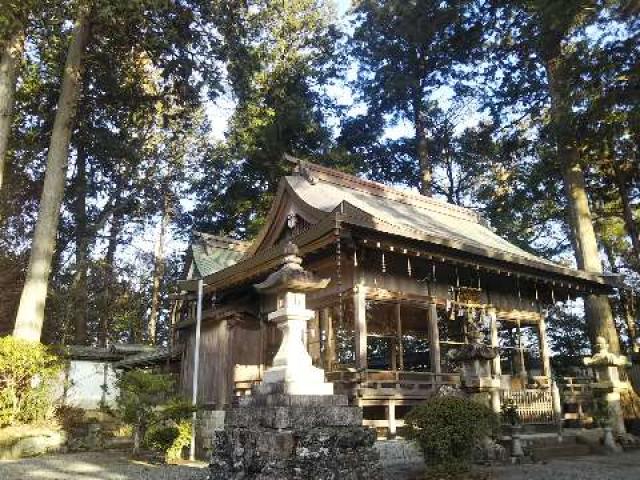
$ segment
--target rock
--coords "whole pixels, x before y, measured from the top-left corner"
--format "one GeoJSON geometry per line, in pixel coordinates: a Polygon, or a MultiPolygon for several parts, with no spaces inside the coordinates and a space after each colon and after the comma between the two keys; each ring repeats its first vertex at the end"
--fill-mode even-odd
{"type": "Polygon", "coordinates": [[[48,431],[50,432],[40,434],[16,439],[13,443],[0,447],[0,460],[6,460],[23,458],[41,455],[46,453],[59,452],[63,450],[66,439],[64,432],[58,431],[48,431]]]}

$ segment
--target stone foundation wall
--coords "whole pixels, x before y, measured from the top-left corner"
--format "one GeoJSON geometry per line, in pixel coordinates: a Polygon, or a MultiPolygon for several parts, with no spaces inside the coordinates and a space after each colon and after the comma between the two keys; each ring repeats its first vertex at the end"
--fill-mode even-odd
{"type": "Polygon", "coordinates": [[[212,451],[214,438],[216,432],[224,429],[225,415],[225,410],[201,410],[197,413],[196,436],[196,458],[205,461],[209,461],[212,451]]]}

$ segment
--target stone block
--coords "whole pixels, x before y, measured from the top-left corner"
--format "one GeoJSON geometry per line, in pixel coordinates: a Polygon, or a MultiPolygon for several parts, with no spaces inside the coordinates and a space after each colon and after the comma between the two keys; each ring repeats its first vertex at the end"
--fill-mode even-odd
{"type": "Polygon", "coordinates": [[[327,396],[322,399],[311,396],[283,396],[282,392],[267,394],[260,394],[227,411],[224,431],[215,432],[212,458],[210,469],[212,480],[237,480],[241,479],[272,480],[328,480],[343,479],[347,480],[382,479],[378,452],[373,447],[375,440],[375,431],[362,426],[362,412],[360,408],[347,406],[345,396],[327,396]]]}

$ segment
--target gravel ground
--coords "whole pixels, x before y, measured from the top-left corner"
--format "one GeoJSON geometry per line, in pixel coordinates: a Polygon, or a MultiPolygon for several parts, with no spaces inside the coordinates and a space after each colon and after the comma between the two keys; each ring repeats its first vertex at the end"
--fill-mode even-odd
{"type": "Polygon", "coordinates": [[[495,480],[619,480],[640,480],[640,452],[634,452],[608,456],[604,455],[557,459],[553,459],[547,463],[494,468],[493,471],[495,480]]]}
{"type": "MultiPolygon", "coordinates": [[[[172,466],[158,466],[130,460],[124,453],[105,452],[55,455],[17,461],[0,461],[0,480],[179,480],[204,480],[206,476],[206,469],[203,464],[172,466]]],[[[555,459],[547,463],[527,465],[498,467],[485,469],[469,477],[496,480],[640,480],[640,451],[610,456],[593,456],[565,459],[555,459]]],[[[413,480],[425,477],[399,467],[385,471],[385,477],[392,480],[413,480]]]]}
{"type": "Polygon", "coordinates": [[[183,465],[152,465],[147,463],[130,460],[123,452],[88,452],[71,454],[51,455],[16,461],[0,461],[0,480],[175,480],[206,480],[206,471],[205,464],[183,465]]]}

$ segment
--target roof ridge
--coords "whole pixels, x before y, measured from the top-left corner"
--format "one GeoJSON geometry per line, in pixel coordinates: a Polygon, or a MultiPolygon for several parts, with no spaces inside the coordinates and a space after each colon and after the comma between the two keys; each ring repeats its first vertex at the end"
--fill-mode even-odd
{"type": "Polygon", "coordinates": [[[232,248],[237,250],[241,249],[245,250],[249,248],[252,242],[248,241],[240,240],[230,237],[215,235],[210,233],[193,230],[193,238],[200,238],[206,241],[213,241],[224,245],[219,245],[220,248],[232,248]]]}
{"type": "Polygon", "coordinates": [[[382,196],[389,196],[381,193],[391,194],[399,198],[404,199],[406,203],[422,208],[437,207],[452,215],[459,217],[464,216],[475,222],[488,226],[486,219],[478,212],[469,208],[463,207],[417,193],[409,191],[404,191],[381,183],[366,179],[300,159],[295,159],[289,156],[290,161],[296,161],[300,173],[304,176],[305,174],[304,170],[311,171],[326,176],[323,180],[349,187],[375,195],[382,196]],[[332,182],[331,179],[336,179],[332,182]]]}

